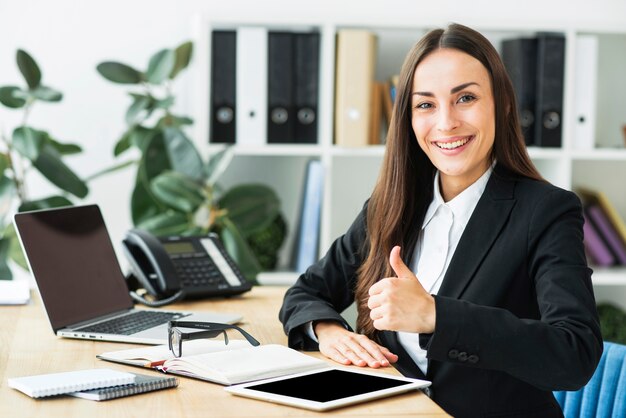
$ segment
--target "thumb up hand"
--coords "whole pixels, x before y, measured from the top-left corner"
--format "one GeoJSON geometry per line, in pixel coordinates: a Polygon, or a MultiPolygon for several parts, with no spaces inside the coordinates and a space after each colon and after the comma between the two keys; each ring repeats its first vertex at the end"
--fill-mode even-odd
{"type": "Polygon", "coordinates": [[[389,261],[392,268],[396,274],[397,278],[405,278],[418,280],[414,274],[403,261],[401,257],[401,249],[399,246],[395,246],[391,251],[389,261]]]}
{"type": "Polygon", "coordinates": [[[395,246],[391,251],[389,261],[391,266],[397,277],[391,277],[383,278],[369,288],[368,306],[370,310],[370,316],[376,329],[422,333],[434,333],[436,315],[434,298],[426,292],[415,275],[402,260],[399,246],[395,246]]]}

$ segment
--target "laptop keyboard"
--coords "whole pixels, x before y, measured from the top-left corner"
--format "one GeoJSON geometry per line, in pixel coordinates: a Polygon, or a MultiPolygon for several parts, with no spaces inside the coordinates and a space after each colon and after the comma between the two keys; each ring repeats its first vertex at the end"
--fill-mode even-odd
{"type": "Polygon", "coordinates": [[[129,335],[166,323],[171,320],[175,320],[186,316],[185,314],[173,312],[166,312],[138,310],[128,314],[92,325],[77,329],[75,331],[112,334],[129,335]]]}

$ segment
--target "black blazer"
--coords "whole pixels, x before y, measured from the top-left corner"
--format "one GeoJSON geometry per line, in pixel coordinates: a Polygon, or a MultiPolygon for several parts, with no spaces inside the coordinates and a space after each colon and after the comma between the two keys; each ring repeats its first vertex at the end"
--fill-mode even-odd
{"type": "MultiPolygon", "coordinates": [[[[591,270],[587,267],[583,244],[583,222],[581,204],[575,194],[545,183],[512,175],[500,166],[496,166],[458,244],[439,291],[436,297],[436,328],[434,334],[420,335],[420,344],[426,349],[429,362],[427,376],[423,374],[399,343],[395,332],[382,331],[379,342],[400,356],[396,366],[403,375],[432,380],[429,396],[454,417],[561,417],[562,413],[552,394],[552,390],[577,390],[590,379],[601,356],[602,342],[591,281],[591,270]]],[[[291,347],[307,350],[316,350],[318,345],[305,334],[302,325],[313,320],[336,320],[348,326],[339,314],[353,302],[357,270],[364,258],[363,244],[367,241],[364,208],[346,234],[335,241],[324,258],[309,268],[286,293],[280,316],[291,347]]],[[[403,254],[410,256],[413,252],[411,248],[403,249],[403,254]]]]}

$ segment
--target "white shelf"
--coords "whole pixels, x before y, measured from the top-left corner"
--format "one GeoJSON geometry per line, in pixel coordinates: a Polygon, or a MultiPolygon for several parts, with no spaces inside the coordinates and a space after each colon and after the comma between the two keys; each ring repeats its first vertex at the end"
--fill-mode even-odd
{"type": "Polygon", "coordinates": [[[619,286],[626,286],[626,267],[611,267],[613,268],[593,267],[592,265],[593,272],[592,279],[592,283],[597,286],[604,286],[608,285],[619,286]]]}
{"type": "Polygon", "coordinates": [[[534,147],[535,146],[527,148],[529,155],[532,159],[561,159],[564,157],[564,153],[563,149],[559,148],[548,148],[534,147]]]}
{"type": "Polygon", "coordinates": [[[373,146],[357,147],[347,147],[333,146],[331,149],[331,155],[336,156],[356,157],[365,156],[370,156],[383,157],[385,150],[385,145],[371,145],[373,146]]]}
{"type": "Polygon", "coordinates": [[[576,150],[572,152],[572,158],[575,160],[597,160],[620,161],[626,161],[626,149],[617,148],[613,149],[607,148],[601,149],[600,147],[595,149],[586,151],[576,150]]]}
{"type": "MultiPolygon", "coordinates": [[[[264,145],[252,146],[242,146],[234,145],[234,151],[235,155],[244,156],[307,156],[318,157],[322,155],[322,150],[319,145],[279,144],[262,144],[264,145]]],[[[209,152],[213,153],[218,150],[223,149],[225,144],[213,144],[209,146],[209,152]]]]}

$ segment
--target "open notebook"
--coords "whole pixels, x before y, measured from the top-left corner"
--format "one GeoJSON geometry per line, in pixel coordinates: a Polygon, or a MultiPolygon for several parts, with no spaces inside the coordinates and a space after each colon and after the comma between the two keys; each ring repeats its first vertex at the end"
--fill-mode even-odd
{"type": "Polygon", "coordinates": [[[167,346],[159,346],[108,352],[97,355],[99,359],[126,364],[157,369],[164,372],[196,378],[221,384],[228,385],[287,375],[326,367],[328,363],[284,346],[272,344],[253,347],[244,340],[231,340],[227,346],[223,341],[209,340],[195,340],[186,342],[183,348],[183,357],[175,358],[167,346]]]}

